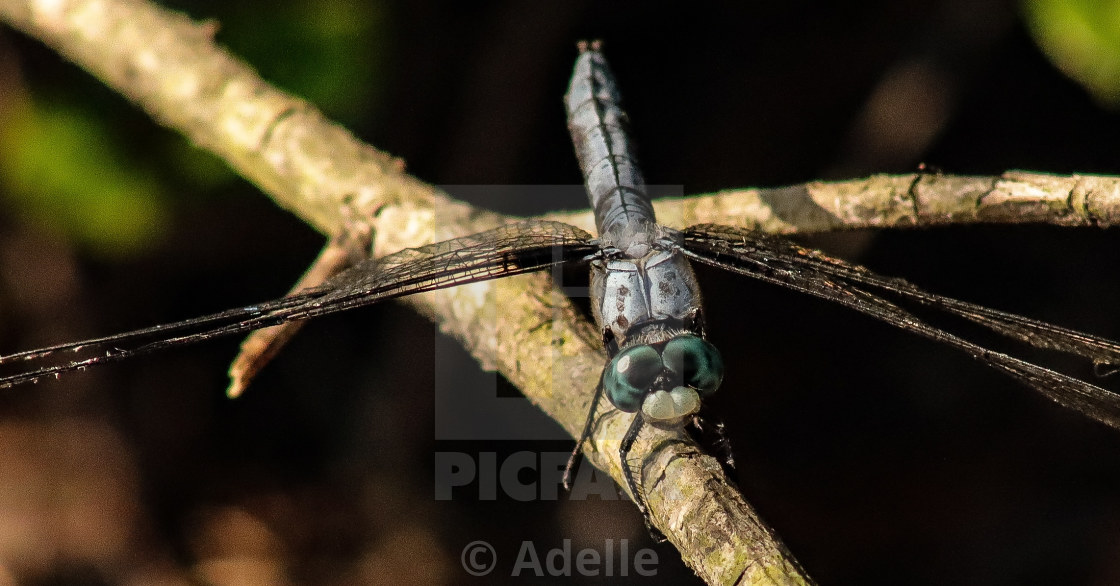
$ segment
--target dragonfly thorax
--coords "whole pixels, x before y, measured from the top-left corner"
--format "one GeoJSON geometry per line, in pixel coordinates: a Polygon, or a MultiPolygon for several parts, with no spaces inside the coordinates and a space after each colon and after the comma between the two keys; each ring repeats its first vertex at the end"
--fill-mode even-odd
{"type": "Polygon", "coordinates": [[[663,240],[662,228],[653,221],[651,216],[647,216],[642,213],[624,213],[628,208],[619,208],[614,215],[609,215],[604,219],[605,225],[597,226],[600,232],[600,240],[604,248],[615,251],[615,257],[637,260],[646,257],[656,248],[660,246],[659,241],[663,240]]]}
{"type": "Polygon", "coordinates": [[[621,256],[611,256],[592,262],[591,294],[594,317],[604,337],[618,347],[625,347],[633,343],[629,338],[646,329],[646,324],[665,323],[700,334],[696,318],[701,312],[699,289],[690,265],[679,250],[660,241],[653,241],[646,255],[638,259],[621,256]]]}

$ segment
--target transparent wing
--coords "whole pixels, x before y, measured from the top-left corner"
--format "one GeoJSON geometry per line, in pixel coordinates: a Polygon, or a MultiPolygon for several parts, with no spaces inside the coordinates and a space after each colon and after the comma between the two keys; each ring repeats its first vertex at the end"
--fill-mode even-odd
{"type": "Polygon", "coordinates": [[[952,346],[1028,385],[1059,404],[1074,409],[1120,430],[1120,395],[1077,379],[981,346],[926,323],[904,309],[876,294],[885,294],[919,303],[973,321],[997,332],[1041,348],[1051,349],[1087,358],[1097,365],[1120,365],[1120,344],[1095,336],[1039,321],[930,293],[902,279],[880,276],[865,268],[798,245],[783,238],[734,227],[704,224],[690,227],[681,232],[683,252],[691,259],[839,303],[903,329],[952,346]]]}
{"type": "Polygon", "coordinates": [[[544,221],[527,221],[414,249],[409,249],[378,259],[370,259],[341,273],[320,286],[283,298],[182,321],[109,336],[53,346],[0,357],[0,364],[19,363],[23,368],[17,373],[0,377],[0,388],[37,380],[166,348],[180,346],[296,320],[306,319],[412,294],[530,272],[567,262],[584,260],[600,250],[587,232],[563,223],[544,221]],[[86,357],[73,357],[59,364],[44,365],[64,352],[86,357]]]}

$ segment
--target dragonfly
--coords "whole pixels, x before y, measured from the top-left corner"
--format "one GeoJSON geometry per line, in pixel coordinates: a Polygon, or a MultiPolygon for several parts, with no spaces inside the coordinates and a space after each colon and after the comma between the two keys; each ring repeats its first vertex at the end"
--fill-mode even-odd
{"type": "Polygon", "coordinates": [[[837,303],[902,329],[957,349],[1060,404],[1120,430],[1120,394],[986,347],[928,323],[906,308],[910,304],[953,315],[1029,345],[1085,358],[1102,369],[1120,366],[1120,344],[1097,336],[928,292],[905,280],[876,274],[868,269],[776,236],[741,227],[705,224],[679,229],[659,226],[629,139],[617,84],[598,43],[582,43],[565,99],[569,128],[594,214],[598,236],[557,221],[529,220],[360,262],[319,285],[278,299],[177,322],[2,356],[0,363],[19,364],[18,372],[0,377],[0,389],[152,352],[321,316],[423,292],[581,263],[590,266],[592,313],[608,357],[568,465],[568,472],[593,430],[604,396],[612,408],[634,415],[618,450],[626,486],[649,527],[652,520],[629,453],[646,426],[673,429],[698,424],[701,404],[721,386],[725,362],[705,333],[706,317],[692,263],[700,263],[837,303]],[[59,360],[62,353],[86,356],[59,360]]]}

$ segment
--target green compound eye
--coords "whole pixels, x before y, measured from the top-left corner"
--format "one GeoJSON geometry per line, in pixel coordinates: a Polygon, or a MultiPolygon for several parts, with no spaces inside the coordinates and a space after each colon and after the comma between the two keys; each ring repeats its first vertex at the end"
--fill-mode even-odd
{"type": "Polygon", "coordinates": [[[715,391],[722,381],[724,368],[721,356],[717,349],[706,341],[696,336],[680,336],[669,341],[661,354],[665,368],[680,377],[684,384],[697,390],[701,397],[706,397],[715,391]]]}
{"type": "Polygon", "coordinates": [[[663,368],[662,358],[655,349],[646,345],[629,348],[618,354],[609,364],[604,374],[603,382],[608,398],[613,405],[624,412],[635,412],[640,408],[644,397],[663,368]]]}

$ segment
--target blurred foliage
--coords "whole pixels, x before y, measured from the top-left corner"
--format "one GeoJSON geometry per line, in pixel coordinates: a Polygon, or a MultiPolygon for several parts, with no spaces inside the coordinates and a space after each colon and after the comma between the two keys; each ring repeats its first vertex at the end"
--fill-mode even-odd
{"type": "Polygon", "coordinates": [[[383,48],[388,18],[384,4],[360,0],[341,0],[327,3],[285,2],[272,3],[266,11],[258,5],[241,3],[213,8],[218,11],[230,10],[227,14],[191,14],[196,18],[213,16],[221,20],[222,26],[219,40],[228,45],[233,53],[255,67],[266,80],[314,104],[330,117],[348,125],[359,123],[376,107],[378,85],[374,81],[382,78],[386,64],[383,48]]]}
{"type": "MultiPolygon", "coordinates": [[[[193,193],[208,194],[237,180],[237,175],[227,163],[212,153],[194,145],[181,135],[168,133],[168,139],[162,146],[164,151],[162,155],[168,161],[173,162],[174,180],[185,181],[193,193]]],[[[183,191],[182,186],[177,191],[183,191]]]]}
{"type": "Polygon", "coordinates": [[[146,246],[166,228],[169,212],[164,190],[152,172],[132,164],[115,139],[111,123],[95,116],[90,111],[55,103],[24,103],[15,105],[5,112],[0,140],[0,177],[11,205],[30,220],[53,230],[63,232],[82,247],[99,256],[116,257],[127,256],[146,246]]]}
{"type": "Polygon", "coordinates": [[[1024,0],[1023,5],[1027,23],[1036,41],[1055,65],[1069,76],[1082,85],[1102,104],[1113,108],[1120,107],[1120,0],[1024,0]]]}
{"type": "MultiPolygon", "coordinates": [[[[171,132],[130,131],[131,122],[118,119],[126,110],[93,106],[88,95],[57,86],[59,79],[37,79],[37,71],[27,71],[24,81],[29,87],[30,101],[18,100],[2,113],[0,133],[0,193],[23,216],[66,237],[87,252],[104,259],[122,258],[148,251],[171,224],[176,194],[189,194],[196,199],[236,182],[236,175],[225,163],[171,132]]],[[[383,53],[368,46],[382,39],[386,11],[359,0],[325,3],[280,2],[262,11],[259,6],[233,3],[176,7],[196,19],[216,18],[222,25],[221,42],[230,45],[232,53],[259,70],[266,79],[306,100],[347,125],[361,124],[374,110],[377,77],[383,73],[383,53]]],[[[76,77],[70,87],[83,85],[76,77]]]]}

